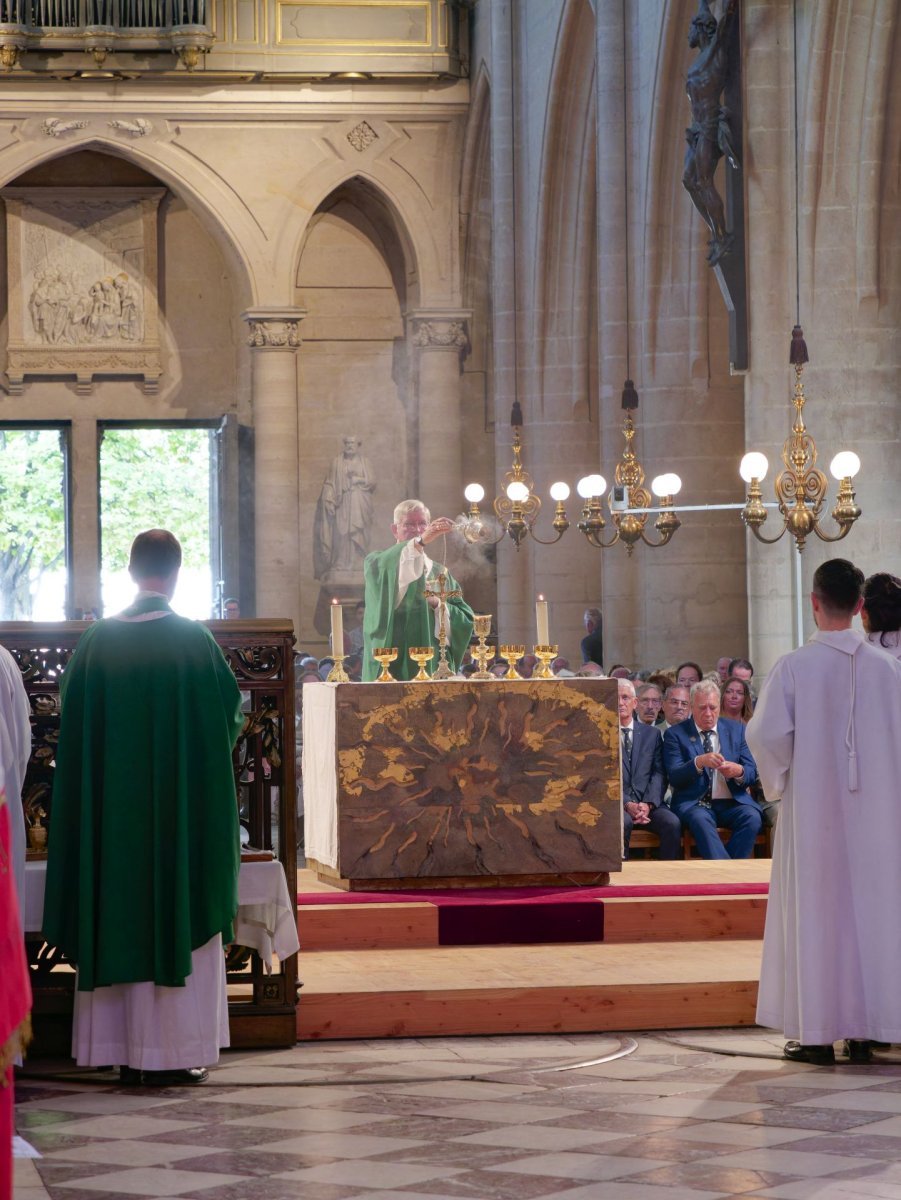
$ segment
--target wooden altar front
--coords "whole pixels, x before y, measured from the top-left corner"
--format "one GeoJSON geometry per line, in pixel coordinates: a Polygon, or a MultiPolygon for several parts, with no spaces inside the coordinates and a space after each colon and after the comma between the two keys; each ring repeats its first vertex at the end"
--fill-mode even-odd
{"type": "Polygon", "coordinates": [[[360,890],[442,887],[604,883],[622,866],[622,820],[616,680],[508,680],[315,685],[305,688],[303,710],[305,830],[307,860],[323,880],[360,890]]]}
{"type": "MultiPolygon", "coordinates": [[[[234,672],[244,699],[245,726],[233,756],[239,814],[254,847],[271,851],[282,864],[291,896],[296,892],[295,705],[292,622],[273,618],[206,622],[234,672]]],[[[46,856],[41,842],[52,839],[52,782],[60,718],[59,684],[87,622],[38,623],[0,622],[0,642],[10,651],[21,669],[32,712],[32,753],[22,794],[29,834],[29,860],[46,856]]],[[[293,1045],[296,1041],[297,957],[294,953],[269,974],[258,955],[232,948],[227,959],[231,1044],[236,1047],[293,1045]]],[[[39,935],[27,938],[34,1000],[35,1050],[40,1053],[69,1054],[75,972],[39,935]]]]}

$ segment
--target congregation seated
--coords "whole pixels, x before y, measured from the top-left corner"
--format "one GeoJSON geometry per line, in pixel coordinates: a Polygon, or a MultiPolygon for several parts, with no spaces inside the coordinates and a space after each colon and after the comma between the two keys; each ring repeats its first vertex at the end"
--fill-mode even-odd
{"type": "Polygon", "coordinates": [[[671,808],[691,833],[702,857],[712,859],[751,857],[762,823],[762,812],[749,789],[757,780],[756,765],[745,740],[743,723],[720,716],[721,697],[718,684],[705,680],[694,683],[690,692],[691,716],[667,728],[663,738],[664,764],[672,791],[671,808]],[[724,846],[718,832],[720,826],[731,831],[728,845],[724,846]]]}
{"type": "Polygon", "coordinates": [[[655,725],[662,708],[663,695],[658,685],[650,683],[643,683],[636,688],[637,708],[638,719],[643,723],[651,726],[655,725]]]}

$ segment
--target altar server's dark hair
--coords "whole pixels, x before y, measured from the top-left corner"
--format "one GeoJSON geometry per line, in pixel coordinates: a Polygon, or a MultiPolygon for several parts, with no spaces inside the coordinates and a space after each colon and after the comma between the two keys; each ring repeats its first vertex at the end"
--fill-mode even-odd
{"type": "Polygon", "coordinates": [[[816,569],[813,579],[813,591],[826,611],[836,614],[852,614],[861,599],[864,582],[864,573],[847,560],[841,559],[832,559],[823,563],[816,569]]]}
{"type": "Polygon", "coordinates": [[[131,548],[128,571],[136,582],[150,578],[164,578],[169,576],[181,566],[182,552],[180,544],[172,533],[163,529],[151,529],[141,533],[135,538],[131,548]]]}

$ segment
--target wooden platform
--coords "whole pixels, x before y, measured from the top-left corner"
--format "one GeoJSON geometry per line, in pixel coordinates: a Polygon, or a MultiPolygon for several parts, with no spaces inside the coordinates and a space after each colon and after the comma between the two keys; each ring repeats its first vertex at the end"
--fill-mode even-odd
{"type": "MultiPolygon", "coordinates": [[[[301,943],[300,976],[304,983],[298,1010],[298,1039],[398,1037],[719,1027],[753,1023],[766,897],[742,895],[623,898],[604,899],[604,942],[594,944],[439,947],[438,910],[418,895],[405,902],[301,906],[298,914],[301,943]]],[[[733,862],[628,863],[612,885],[729,884],[768,883],[770,860],[733,862]]],[[[298,890],[305,893],[333,890],[306,871],[299,873],[298,890]]]]}

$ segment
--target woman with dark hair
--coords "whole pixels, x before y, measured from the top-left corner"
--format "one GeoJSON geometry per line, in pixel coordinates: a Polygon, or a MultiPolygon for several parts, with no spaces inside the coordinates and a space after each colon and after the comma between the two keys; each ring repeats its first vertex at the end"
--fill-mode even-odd
{"type": "Polygon", "coordinates": [[[721,703],[720,715],[747,724],[753,714],[753,703],[748,683],[744,680],[733,676],[728,679],[723,689],[721,703]]]}
{"type": "Polygon", "coordinates": [[[861,610],[861,620],[869,642],[901,660],[901,580],[885,571],[873,575],[866,579],[863,589],[863,606],[861,610]]]}

